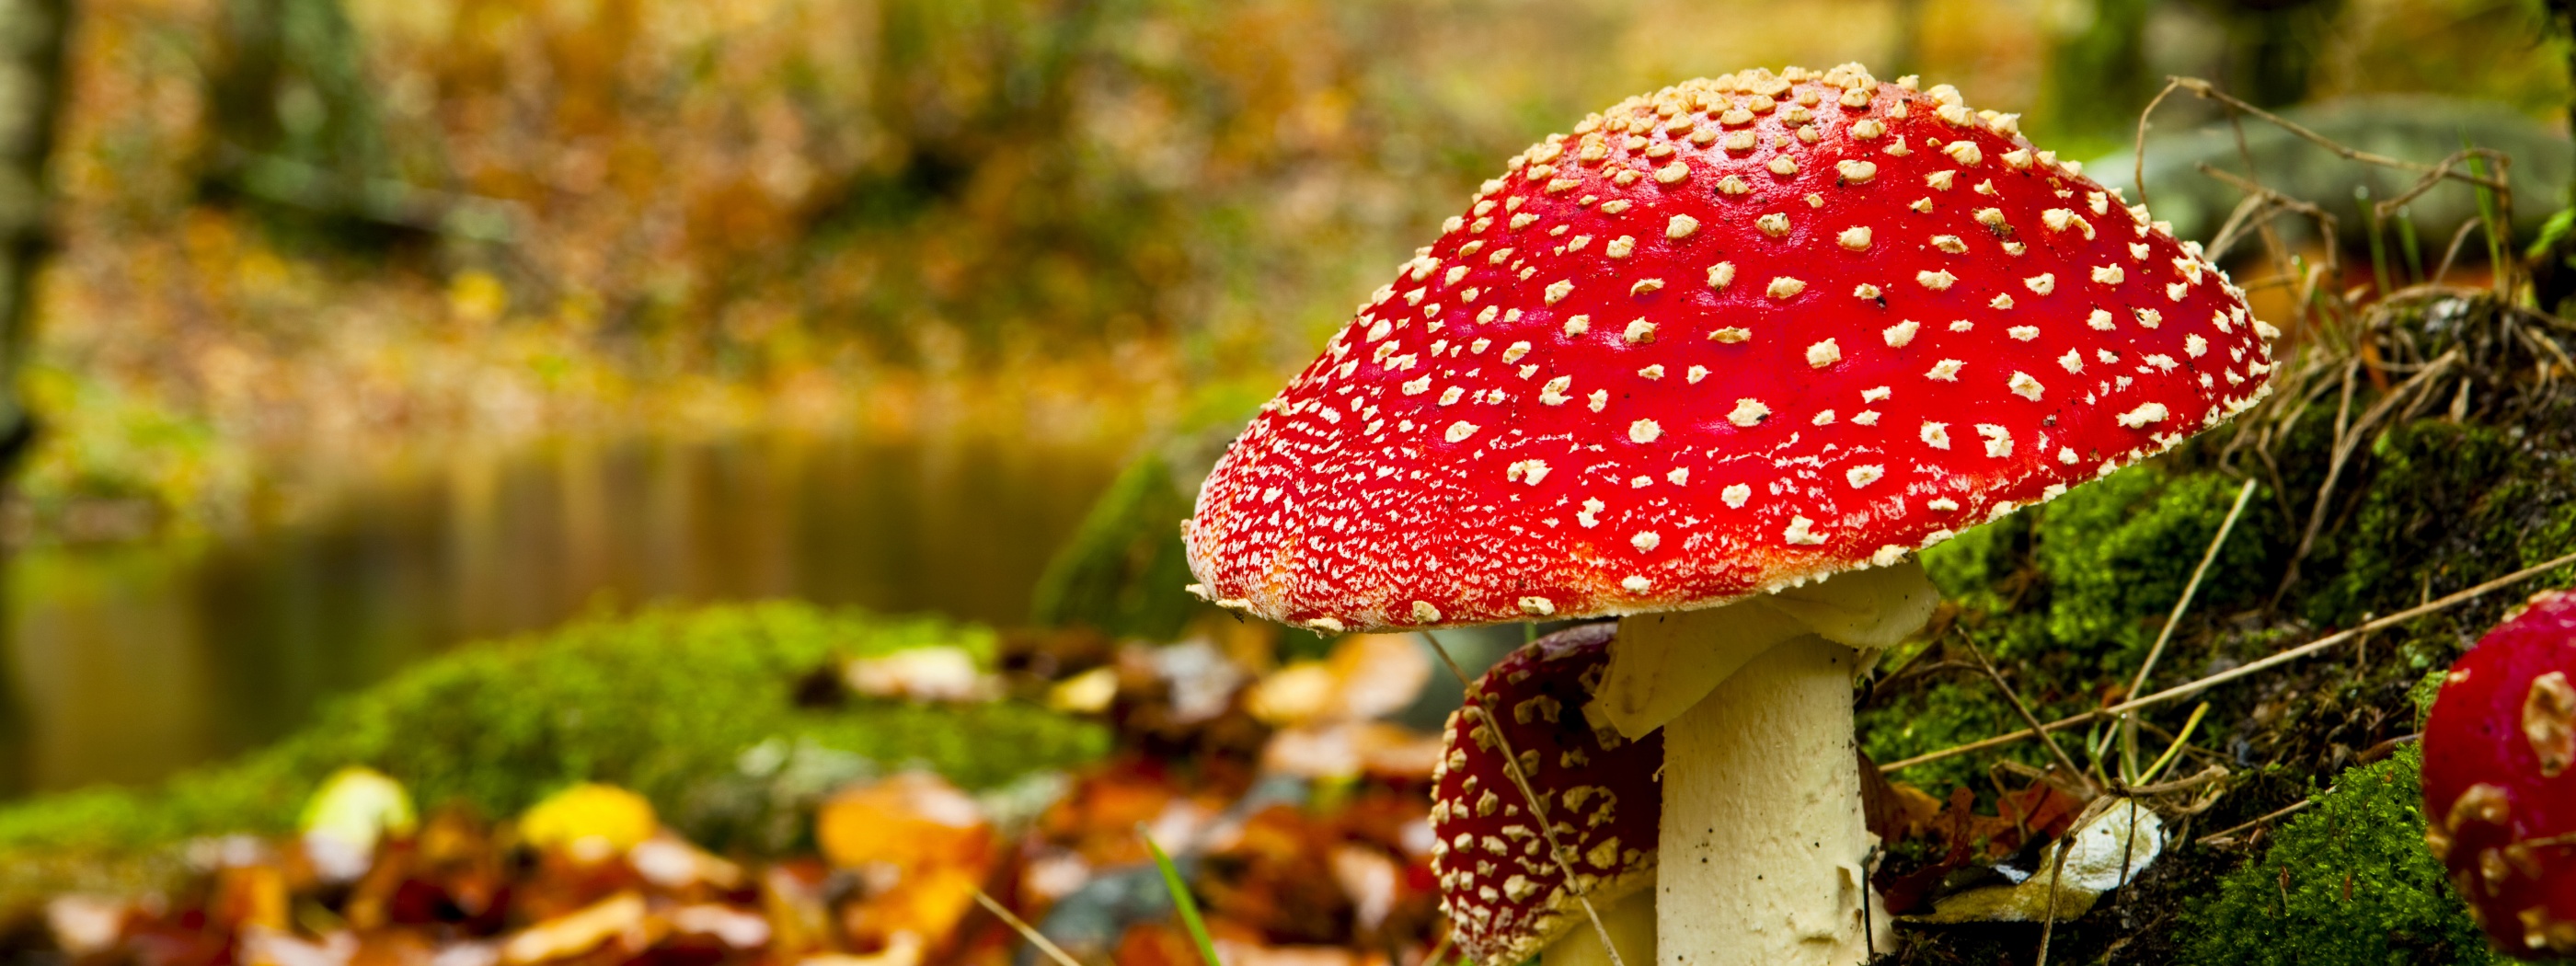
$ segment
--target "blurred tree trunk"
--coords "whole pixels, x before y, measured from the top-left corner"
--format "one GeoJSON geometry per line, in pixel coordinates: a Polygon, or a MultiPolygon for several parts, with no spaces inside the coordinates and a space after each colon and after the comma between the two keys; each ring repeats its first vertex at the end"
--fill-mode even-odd
{"type": "Polygon", "coordinates": [[[13,467],[33,429],[15,391],[15,379],[28,339],[35,275],[52,244],[49,214],[51,192],[45,176],[64,80],[63,55],[70,15],[64,0],[0,0],[0,475],[13,467]]]}
{"type": "MultiPolygon", "coordinates": [[[[2536,302],[2543,309],[2558,312],[2570,298],[2576,298],[2576,177],[2572,177],[2561,203],[2567,207],[2551,220],[2526,254],[2536,302]]],[[[2576,0],[2547,0],[2546,8],[2565,54],[2570,80],[2576,82],[2576,0]]],[[[2576,129],[2576,99],[2571,99],[2568,109],[2571,126],[2576,129]]]]}
{"type": "Polygon", "coordinates": [[[2305,99],[2324,44],[2343,6],[2342,0],[2236,0],[2219,4],[2221,17],[2229,38],[2224,80],[2227,90],[2258,106],[2269,108],[2285,107],[2305,99]]]}
{"type": "Polygon", "coordinates": [[[232,194],[326,218],[371,219],[370,183],[391,173],[380,121],[363,69],[357,37],[338,0],[225,0],[208,87],[212,142],[202,170],[211,192],[232,194]]]}
{"type": "Polygon", "coordinates": [[[2127,141],[2138,115],[2163,82],[2151,73],[2145,51],[2145,31],[2155,4],[2152,0],[2094,0],[2076,5],[2084,17],[2054,41],[2048,64],[2045,117],[2056,137],[2074,139],[2083,150],[2090,151],[2127,141]]]}
{"type": "MultiPolygon", "coordinates": [[[[51,187],[45,173],[64,90],[64,51],[70,16],[65,0],[0,0],[0,482],[14,469],[34,432],[33,422],[16,391],[15,380],[30,342],[34,278],[53,244],[50,216],[51,187]]],[[[23,790],[28,774],[26,729],[16,686],[5,677],[7,662],[0,662],[0,797],[23,790]]],[[[0,611],[0,634],[6,634],[6,614],[0,611]]]]}

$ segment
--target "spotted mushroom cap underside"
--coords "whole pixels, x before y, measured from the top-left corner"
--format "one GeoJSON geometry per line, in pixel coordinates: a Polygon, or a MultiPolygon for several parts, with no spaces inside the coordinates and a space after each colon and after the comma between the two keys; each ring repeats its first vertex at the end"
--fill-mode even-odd
{"type": "Polygon", "coordinates": [[[2274,328],[2250,317],[2240,288],[2159,222],[2018,135],[2013,116],[1968,110],[1951,88],[1881,83],[1851,65],[1820,73],[1757,71],[1686,83],[1622,103],[1524,151],[1388,283],[1253,420],[1206,480],[1184,534],[1198,594],[1236,610],[1323,630],[1436,625],[1679,609],[1717,603],[1901,556],[2162,450],[2253,405],[2268,389],[2274,328]]]}
{"type": "Polygon", "coordinates": [[[2576,767],[2576,597],[2576,593],[2556,592],[2539,595],[2525,611],[2491,631],[2447,673],[2424,730],[2422,775],[2428,845],[2449,871],[2454,884],[2497,947],[2525,954],[2576,954],[2576,767]]]}
{"type": "Polygon", "coordinates": [[[1467,704],[1492,709],[1501,732],[1472,712],[1453,714],[1446,728],[1444,758],[1434,772],[1433,865],[1458,947],[1479,966],[1512,966],[1583,922],[1576,894],[1604,903],[1641,887],[1654,869],[1661,797],[1654,775],[1663,763],[1661,732],[1633,742],[1583,713],[1605,669],[1615,624],[1603,623],[1574,628],[1538,640],[1503,658],[1471,687],[1467,704]],[[1563,867],[1552,861],[1536,815],[1507,770],[1504,748],[1516,756],[1567,860],[1563,867]]]}

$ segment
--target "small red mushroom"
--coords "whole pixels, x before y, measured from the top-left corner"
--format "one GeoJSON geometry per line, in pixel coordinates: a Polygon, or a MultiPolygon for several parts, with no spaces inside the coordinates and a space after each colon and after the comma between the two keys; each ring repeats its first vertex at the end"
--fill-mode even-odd
{"type": "Polygon", "coordinates": [[[2576,772],[2576,683],[2576,592],[2554,591],[2535,596],[2528,607],[2487,633],[2446,675],[2424,731],[2422,777],[2429,848],[2445,865],[2474,916],[2500,951],[2519,956],[2576,954],[2576,772]]]}
{"type": "Polygon", "coordinates": [[[2245,410],[2268,392],[2275,329],[2251,317],[2241,289],[2160,221],[2019,135],[2014,115],[1968,109],[1954,88],[1881,81],[1852,64],[1696,79],[1618,104],[1516,155],[1255,418],[1206,479],[1183,535],[1197,593],[1227,608],[1325,632],[1605,615],[1623,617],[1598,703],[1605,721],[1631,740],[1664,729],[1660,895],[1658,957],[1697,964],[1850,962],[1868,956],[1867,837],[1852,760],[1851,675],[1926,620],[1937,598],[1913,552],[2162,451],[2245,410]]]}
{"type": "Polygon", "coordinates": [[[1575,896],[1589,898],[1628,964],[1643,966],[1655,962],[1653,885],[1660,802],[1654,774],[1664,758],[1660,733],[1629,742],[1587,708],[1606,668],[1616,624],[1605,622],[1560,631],[1517,650],[1484,674],[1467,692],[1468,707],[1450,717],[1443,760],[1435,771],[1434,864],[1458,948],[1478,966],[1512,966],[1543,950],[1547,966],[1608,963],[1575,896]],[[1564,852],[1564,866],[1550,859],[1546,840],[1504,761],[1506,746],[1516,756],[1564,852]],[[1488,722],[1474,708],[1491,708],[1495,718],[1488,722]]]}

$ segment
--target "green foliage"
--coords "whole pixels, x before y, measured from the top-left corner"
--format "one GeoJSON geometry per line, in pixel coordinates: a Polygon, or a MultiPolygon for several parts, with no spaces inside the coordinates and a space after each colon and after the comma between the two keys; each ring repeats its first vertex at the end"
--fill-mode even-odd
{"type": "Polygon", "coordinates": [[[138,533],[98,531],[119,527],[188,535],[228,523],[250,490],[250,454],[237,441],[223,436],[211,422],[115,387],[110,383],[56,367],[31,365],[19,382],[45,425],[16,486],[35,519],[35,533],[79,538],[130,537],[138,533]],[[109,515],[75,526],[65,516],[82,503],[131,507],[142,514],[109,515]]]}
{"type": "Polygon", "coordinates": [[[1179,917],[1201,958],[1203,966],[1221,966],[1222,962],[1215,951],[1196,901],[1192,895],[1182,873],[1167,854],[1146,834],[1146,829],[1140,824],[1137,830],[1160,873],[1162,881],[1179,917]]]}
{"type": "Polygon", "coordinates": [[[2137,113],[2153,98],[2161,82],[2146,60],[2146,28],[2156,5],[2150,0],[2097,0],[2079,29],[2056,36],[2048,61],[2048,83],[2042,93],[2050,145],[2068,156],[2089,156],[2127,144],[2137,113]]]}
{"type": "Polygon", "coordinates": [[[39,799],[0,810],[0,855],[23,849],[128,849],[220,831],[283,831],[315,784],[342,765],[367,764],[404,781],[422,803],[462,801],[493,815],[511,815],[557,787],[579,781],[602,781],[635,789],[686,831],[709,785],[737,772],[745,750],[774,739],[896,767],[927,766],[968,787],[990,787],[1032,770],[1103,754],[1108,738],[1100,728],[1013,702],[950,708],[867,702],[840,709],[800,709],[792,698],[799,679],[837,659],[932,645],[960,646],[988,656],[994,640],[987,629],[929,618],[889,619],[775,603],[644,612],[633,616],[584,620],[546,633],[470,648],[421,664],[330,708],[312,727],[240,761],[189,773],[152,790],[97,789],[39,799]]]}
{"type": "Polygon", "coordinates": [[[2399,963],[2491,963],[2507,961],[2491,952],[2444,878],[2443,869],[2424,847],[2418,749],[2410,745],[2384,761],[2348,769],[2312,808],[2282,826],[2262,856],[2224,876],[2214,894],[2185,911],[2187,961],[2214,966],[2333,966],[2399,963]]]}

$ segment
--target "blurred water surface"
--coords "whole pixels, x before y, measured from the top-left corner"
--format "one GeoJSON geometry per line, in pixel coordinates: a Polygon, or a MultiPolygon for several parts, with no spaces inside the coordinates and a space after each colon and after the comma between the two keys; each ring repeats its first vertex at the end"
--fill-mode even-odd
{"type": "Polygon", "coordinates": [[[788,596],[890,612],[927,611],[1004,624],[1024,619],[1029,592],[1048,556],[1116,470],[1114,451],[989,437],[935,440],[762,436],[709,441],[568,441],[504,453],[461,454],[428,470],[349,489],[299,526],[193,545],[39,549],[7,561],[7,660],[0,664],[0,785],[13,793],[152,779],[277,737],[309,718],[319,703],[458,643],[553,625],[593,607],[788,596]]]}

